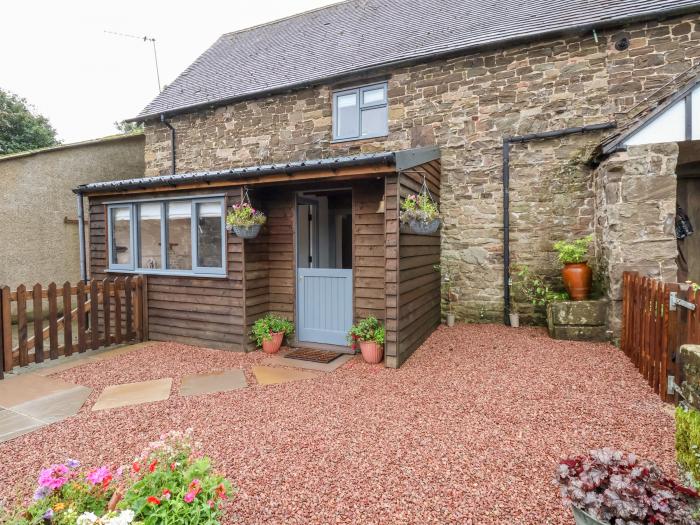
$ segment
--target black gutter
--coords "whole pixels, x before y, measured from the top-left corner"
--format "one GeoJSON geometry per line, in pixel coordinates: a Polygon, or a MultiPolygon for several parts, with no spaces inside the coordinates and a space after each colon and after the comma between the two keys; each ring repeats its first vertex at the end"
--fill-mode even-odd
{"type": "Polygon", "coordinates": [[[161,114],[160,117],[161,122],[169,128],[171,133],[171,158],[172,174],[175,175],[176,173],[176,133],[175,129],[167,119],[166,121],[165,114],[161,114]]]}
{"type": "Polygon", "coordinates": [[[504,324],[509,326],[511,277],[510,270],[510,187],[510,150],[511,144],[519,144],[537,140],[544,140],[563,137],[574,134],[606,130],[614,128],[618,125],[613,122],[604,123],[544,132],[517,136],[503,136],[503,227],[504,237],[503,246],[504,260],[503,264],[504,312],[504,324]]]}
{"type": "Polygon", "coordinates": [[[284,164],[274,164],[254,167],[240,168],[210,172],[198,172],[174,175],[169,175],[81,185],[72,191],[77,194],[94,193],[99,193],[170,186],[174,187],[181,184],[196,183],[208,183],[222,181],[240,181],[267,175],[283,173],[290,175],[302,171],[331,170],[349,166],[378,165],[395,165],[397,152],[382,152],[384,153],[367,154],[350,157],[306,161],[284,164]]]}
{"type": "Polygon", "coordinates": [[[632,23],[653,20],[661,20],[700,11],[700,6],[695,5],[655,11],[608,20],[602,20],[595,23],[581,24],[555,30],[515,36],[478,45],[466,46],[455,49],[435,51],[412,57],[395,60],[341,72],[337,74],[305,81],[292,83],[274,88],[189,105],[167,110],[163,110],[127,119],[126,122],[141,122],[164,116],[172,117],[176,115],[229,104],[243,100],[253,99],[310,87],[321,84],[345,79],[353,75],[378,73],[386,69],[409,66],[432,60],[460,56],[468,52],[474,53],[492,49],[497,49],[538,40],[576,34],[585,34],[596,30],[616,28],[632,23]]]}

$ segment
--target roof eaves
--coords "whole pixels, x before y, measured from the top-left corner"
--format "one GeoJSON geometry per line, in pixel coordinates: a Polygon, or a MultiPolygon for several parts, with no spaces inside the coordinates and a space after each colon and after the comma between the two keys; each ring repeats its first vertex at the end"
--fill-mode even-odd
{"type": "Polygon", "coordinates": [[[658,18],[667,18],[700,11],[700,6],[682,6],[677,8],[666,8],[615,18],[560,28],[555,30],[534,32],[492,41],[481,44],[471,44],[459,47],[436,50],[390,61],[380,62],[360,68],[353,68],[336,74],[278,86],[268,89],[249,92],[234,96],[201,102],[136,116],[125,120],[127,122],[141,122],[157,118],[171,116],[229,104],[238,101],[267,96],[310,87],[323,82],[333,81],[357,74],[380,71],[384,69],[412,65],[429,59],[432,60],[462,54],[467,51],[473,52],[496,48],[574,33],[583,33],[597,29],[605,29],[658,18]]]}

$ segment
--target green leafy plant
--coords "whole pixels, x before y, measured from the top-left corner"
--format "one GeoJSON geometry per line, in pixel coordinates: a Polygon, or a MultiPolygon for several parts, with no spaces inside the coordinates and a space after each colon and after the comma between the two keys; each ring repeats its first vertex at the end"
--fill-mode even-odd
{"type": "Polygon", "coordinates": [[[515,277],[512,281],[511,308],[511,312],[517,312],[517,302],[518,298],[522,298],[534,306],[544,306],[549,302],[567,300],[569,297],[567,293],[553,291],[546,282],[543,277],[536,275],[525,265],[519,265],[513,267],[511,275],[515,277]]]}
{"type": "Polygon", "coordinates": [[[133,509],[136,518],[146,525],[156,525],[217,524],[222,514],[223,502],[231,496],[233,490],[228,480],[213,471],[210,460],[199,453],[200,445],[193,440],[191,429],[186,432],[174,432],[161,436],[160,440],[153,443],[133,462],[131,469],[131,483],[119,505],[120,508],[133,509]]]}
{"type": "Polygon", "coordinates": [[[363,319],[351,327],[348,333],[347,339],[350,346],[354,349],[359,342],[374,342],[380,345],[383,345],[385,340],[385,329],[374,316],[370,316],[363,319]]]}
{"type": "Polygon", "coordinates": [[[407,223],[411,221],[430,222],[440,217],[437,204],[431,199],[429,193],[421,193],[408,195],[401,204],[401,210],[400,219],[403,223],[407,223]]]}
{"type": "Polygon", "coordinates": [[[592,234],[585,237],[571,241],[571,242],[562,240],[555,242],[553,246],[554,250],[557,252],[559,261],[564,264],[575,263],[581,263],[587,260],[588,251],[593,239],[592,234]]]}
{"type": "Polygon", "coordinates": [[[246,227],[261,224],[259,225],[265,224],[267,217],[263,212],[254,208],[247,202],[234,204],[227,214],[226,219],[226,223],[229,227],[238,226],[242,226],[246,227]]]}
{"type": "Polygon", "coordinates": [[[687,474],[696,488],[700,488],[700,411],[688,407],[678,406],[675,413],[676,425],[676,451],[678,463],[687,474]]]}
{"type": "Polygon", "coordinates": [[[251,331],[251,336],[255,341],[258,347],[262,346],[263,341],[267,341],[272,339],[272,333],[278,333],[283,332],[286,336],[290,336],[294,333],[295,329],[294,323],[282,317],[272,314],[268,314],[265,316],[257,320],[254,324],[251,331]]]}

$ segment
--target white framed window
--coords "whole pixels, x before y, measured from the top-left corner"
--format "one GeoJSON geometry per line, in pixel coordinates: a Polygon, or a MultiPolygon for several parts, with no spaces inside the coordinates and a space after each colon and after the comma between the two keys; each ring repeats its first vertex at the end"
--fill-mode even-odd
{"type": "Polygon", "coordinates": [[[333,141],[340,141],[353,140],[385,136],[388,134],[388,112],[387,83],[383,82],[340,91],[333,93],[333,141]]]}
{"type": "Polygon", "coordinates": [[[225,203],[223,197],[207,198],[156,200],[109,204],[107,208],[108,220],[108,270],[150,274],[216,276],[226,275],[225,203]]]}

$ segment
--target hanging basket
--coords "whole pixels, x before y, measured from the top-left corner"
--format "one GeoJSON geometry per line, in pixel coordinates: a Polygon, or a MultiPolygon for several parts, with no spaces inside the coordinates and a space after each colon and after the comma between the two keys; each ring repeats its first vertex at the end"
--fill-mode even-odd
{"type": "Polygon", "coordinates": [[[442,222],[439,216],[438,206],[431,194],[426,183],[425,175],[423,179],[419,194],[415,195],[409,195],[402,204],[401,221],[409,226],[412,232],[419,235],[429,235],[435,233],[439,228],[442,222]]]}
{"type": "Polygon", "coordinates": [[[435,233],[439,229],[441,222],[440,218],[436,218],[431,221],[422,221],[415,219],[409,221],[409,225],[413,233],[420,235],[429,235],[435,233]]]}
{"type": "Polygon", "coordinates": [[[256,238],[259,234],[262,226],[266,221],[266,215],[260,211],[253,208],[249,197],[247,188],[245,188],[243,197],[240,203],[234,205],[232,209],[227,216],[227,223],[226,228],[241,239],[251,239],[256,238]],[[235,224],[235,222],[243,222],[252,224],[235,224]]]}
{"type": "Polygon", "coordinates": [[[261,229],[262,225],[260,224],[255,224],[248,226],[242,226],[234,225],[232,228],[232,232],[237,236],[244,239],[252,239],[257,237],[261,229]]]}

